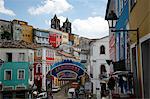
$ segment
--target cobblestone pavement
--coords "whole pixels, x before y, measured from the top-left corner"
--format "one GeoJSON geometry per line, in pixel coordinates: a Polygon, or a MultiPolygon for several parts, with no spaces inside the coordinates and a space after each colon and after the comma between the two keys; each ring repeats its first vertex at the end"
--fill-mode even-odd
{"type": "Polygon", "coordinates": [[[64,86],[59,92],[56,93],[53,93],[53,99],[67,99],[67,93],[68,85],[64,86]]]}

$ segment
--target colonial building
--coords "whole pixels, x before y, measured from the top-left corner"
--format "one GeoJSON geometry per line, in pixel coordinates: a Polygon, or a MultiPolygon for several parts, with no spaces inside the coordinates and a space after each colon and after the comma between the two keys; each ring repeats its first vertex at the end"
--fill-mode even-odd
{"type": "Polygon", "coordinates": [[[65,32],[62,32],[62,39],[61,44],[69,44],[69,34],[65,32]]]}
{"type": "Polygon", "coordinates": [[[62,41],[62,32],[58,30],[50,28],[52,29],[50,29],[49,38],[49,43],[52,47],[57,48],[61,45],[62,41]]]}
{"type": "Polygon", "coordinates": [[[58,30],[60,30],[60,20],[57,18],[56,13],[53,18],[52,20],[51,18],[51,28],[58,30]]]}
{"type": "Polygon", "coordinates": [[[70,46],[74,45],[74,34],[69,34],[69,45],[72,45],[70,46]]]}
{"type": "Polygon", "coordinates": [[[130,48],[131,56],[131,63],[132,68],[131,68],[134,74],[134,77],[137,78],[135,77],[139,78],[134,80],[136,81],[133,82],[137,82],[135,84],[135,93],[138,99],[139,98],[150,98],[149,90],[150,88],[150,78],[148,75],[150,74],[149,69],[150,71],[149,65],[150,67],[150,1],[148,0],[141,0],[143,1],[137,0],[130,0],[129,5],[130,3],[130,10],[129,8],[130,13],[129,18],[129,25],[130,29],[138,29],[138,30],[134,32],[130,32],[131,49],[130,48]]]}
{"type": "Polygon", "coordinates": [[[30,24],[29,26],[28,23],[23,21],[19,21],[20,26],[21,24],[22,30],[22,40],[26,42],[33,43],[33,28],[30,24]]]}
{"type": "Polygon", "coordinates": [[[61,31],[68,33],[71,33],[72,32],[71,23],[71,21],[70,23],[67,17],[65,23],[64,21],[62,28],[61,26],[61,31]]]}
{"type": "Polygon", "coordinates": [[[51,28],[62,31],[62,32],[71,33],[72,32],[71,23],[71,21],[70,23],[67,17],[65,22],[63,22],[63,26],[61,28],[60,24],[60,20],[57,18],[56,13],[53,18],[51,20],[51,28]]]}
{"type": "Polygon", "coordinates": [[[101,93],[101,88],[100,84],[103,79],[104,78],[108,78],[109,76],[109,70],[110,72],[108,64],[107,65],[106,60],[109,60],[110,59],[109,54],[109,36],[104,37],[99,39],[93,39],[90,43],[90,69],[92,76],[91,80],[93,83],[93,94],[96,95],[97,99],[98,99],[102,98],[99,96],[101,96],[100,91],[101,93]]]}
{"type": "Polygon", "coordinates": [[[4,42],[0,42],[0,59],[4,61],[0,68],[0,82],[2,83],[2,87],[0,91],[0,97],[1,99],[10,98],[28,98],[32,96],[33,95],[29,92],[33,90],[32,87],[34,83],[33,75],[34,68],[33,70],[34,56],[34,45],[32,45],[23,41],[2,41],[4,42]]]}
{"type": "Polygon", "coordinates": [[[49,31],[47,30],[39,29],[37,28],[33,30],[34,36],[34,43],[41,45],[46,45],[44,46],[49,45],[49,31]]]}
{"type": "Polygon", "coordinates": [[[85,66],[87,70],[88,75],[90,76],[90,63],[89,65],[90,61],[90,45],[89,45],[91,40],[87,38],[83,37],[80,37],[79,46],[80,50],[81,48],[80,57],[80,62],[85,65],[85,66]]]}
{"type": "Polygon", "coordinates": [[[19,25],[19,21],[15,20],[13,20],[12,23],[12,27],[13,31],[12,29],[13,33],[13,40],[22,40],[22,28],[20,24],[19,25]]]}
{"type": "Polygon", "coordinates": [[[48,46],[40,46],[36,48],[35,55],[34,60],[35,58],[34,67],[34,81],[37,87],[38,87],[38,91],[45,90],[46,92],[46,76],[50,69],[50,66],[54,63],[55,55],[56,52],[55,51],[52,47],[48,46]]]}
{"type": "Polygon", "coordinates": [[[13,27],[13,39],[16,40],[22,40],[29,43],[33,43],[33,26],[29,25],[28,24],[27,22],[20,20],[15,19],[15,20],[12,21],[13,25],[12,23],[13,27]]]}
{"type": "Polygon", "coordinates": [[[132,72],[133,72],[133,80],[134,86],[133,84],[134,89],[133,94],[135,94],[136,98],[148,98],[150,97],[149,92],[149,86],[150,80],[146,80],[150,78],[147,76],[149,73],[149,56],[150,58],[149,51],[149,45],[150,39],[149,41],[150,35],[149,37],[150,32],[149,27],[149,21],[150,17],[149,13],[149,1],[147,0],[141,0],[143,1],[137,0],[108,0],[108,4],[106,12],[106,19],[108,19],[109,11],[113,10],[113,11],[117,16],[118,18],[116,26],[114,27],[114,31],[115,29],[120,30],[126,30],[126,32],[124,32],[124,35],[121,33],[118,34],[116,41],[119,44],[115,46],[120,46],[119,49],[120,50],[116,49],[119,55],[119,53],[121,54],[117,57],[115,58],[122,58],[123,54],[122,55],[121,49],[125,48],[126,50],[126,52],[124,52],[125,57],[125,59],[127,55],[127,60],[126,62],[128,67],[130,67],[131,71],[132,72]],[[126,39],[121,39],[124,37],[126,39]],[[122,41],[127,40],[124,42],[122,41]],[[127,46],[127,50],[126,48],[127,46]]]}
{"type": "Polygon", "coordinates": [[[12,26],[12,25],[11,21],[4,20],[0,19],[0,41],[1,39],[12,40],[13,39],[12,26]]]}
{"type": "Polygon", "coordinates": [[[80,42],[79,35],[74,34],[74,45],[72,46],[79,46],[79,40],[80,42]]]}

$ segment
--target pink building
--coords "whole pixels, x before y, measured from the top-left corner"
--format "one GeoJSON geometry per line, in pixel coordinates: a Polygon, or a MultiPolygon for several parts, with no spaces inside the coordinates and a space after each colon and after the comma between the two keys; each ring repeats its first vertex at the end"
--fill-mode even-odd
{"type": "Polygon", "coordinates": [[[59,47],[61,44],[62,39],[61,36],[62,35],[61,31],[55,30],[56,29],[52,29],[50,30],[49,39],[49,44],[53,46],[55,48],[59,47]]]}

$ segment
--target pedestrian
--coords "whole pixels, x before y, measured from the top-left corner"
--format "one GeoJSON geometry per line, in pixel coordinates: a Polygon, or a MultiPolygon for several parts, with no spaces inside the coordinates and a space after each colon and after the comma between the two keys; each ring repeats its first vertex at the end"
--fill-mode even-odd
{"type": "Polygon", "coordinates": [[[67,89],[65,87],[65,93],[67,93],[67,89]]]}
{"type": "Polygon", "coordinates": [[[121,93],[125,93],[123,91],[123,84],[124,82],[122,76],[119,76],[119,86],[121,89],[121,93]]]}

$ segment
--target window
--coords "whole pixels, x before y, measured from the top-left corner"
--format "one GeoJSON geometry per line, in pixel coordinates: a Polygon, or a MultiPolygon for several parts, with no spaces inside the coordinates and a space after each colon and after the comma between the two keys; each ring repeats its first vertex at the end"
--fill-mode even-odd
{"type": "Polygon", "coordinates": [[[25,61],[25,53],[19,53],[19,59],[17,60],[21,61],[25,61]]]}
{"type": "Polygon", "coordinates": [[[106,71],[105,65],[101,65],[101,74],[105,73],[106,71]]]}
{"type": "Polygon", "coordinates": [[[30,62],[33,62],[34,60],[33,53],[30,53],[30,59],[29,57],[30,62]]]}
{"type": "Polygon", "coordinates": [[[45,70],[47,74],[47,65],[45,69],[45,70]]]}
{"type": "Polygon", "coordinates": [[[37,50],[37,56],[40,57],[41,55],[41,50],[37,50]]]}
{"type": "Polygon", "coordinates": [[[5,70],[4,74],[5,72],[4,76],[5,80],[12,80],[12,71],[10,70],[5,70]]]}
{"type": "Polygon", "coordinates": [[[67,36],[65,35],[63,35],[63,38],[67,38],[67,36]]]}
{"type": "Polygon", "coordinates": [[[105,54],[105,48],[103,44],[100,48],[100,54],[105,54]]]}
{"type": "Polygon", "coordinates": [[[42,73],[42,69],[41,64],[37,64],[36,67],[36,73],[42,73]]]}
{"type": "Polygon", "coordinates": [[[12,62],[12,53],[6,53],[7,59],[8,62],[12,62]]]}
{"type": "Polygon", "coordinates": [[[18,72],[18,79],[22,80],[25,79],[25,70],[23,69],[19,69],[18,72]]]}
{"type": "Polygon", "coordinates": [[[30,80],[31,82],[33,77],[32,73],[32,69],[30,69],[30,80]]]}
{"type": "Polygon", "coordinates": [[[105,66],[106,65],[101,65],[100,70],[101,71],[100,74],[100,78],[106,78],[107,76],[107,72],[105,66]]]}

